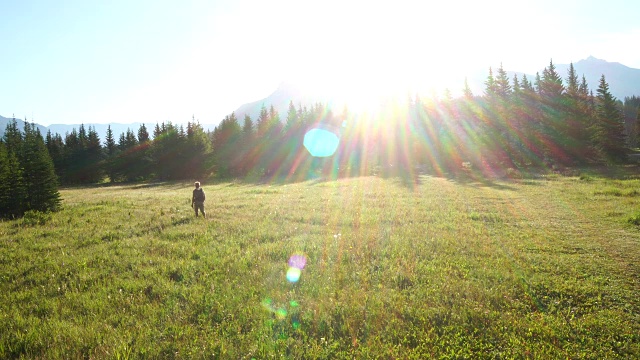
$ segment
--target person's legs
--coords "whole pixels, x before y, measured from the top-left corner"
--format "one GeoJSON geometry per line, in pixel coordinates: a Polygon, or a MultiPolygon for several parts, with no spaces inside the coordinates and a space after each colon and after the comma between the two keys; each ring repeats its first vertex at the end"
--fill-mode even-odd
{"type": "Polygon", "coordinates": [[[206,214],[204,206],[204,203],[201,203],[200,206],[200,210],[204,218],[206,218],[206,214]]]}
{"type": "Polygon", "coordinates": [[[196,217],[198,216],[198,212],[199,210],[206,219],[206,214],[204,208],[204,203],[200,202],[196,202],[194,205],[194,208],[196,213],[196,217]]]}

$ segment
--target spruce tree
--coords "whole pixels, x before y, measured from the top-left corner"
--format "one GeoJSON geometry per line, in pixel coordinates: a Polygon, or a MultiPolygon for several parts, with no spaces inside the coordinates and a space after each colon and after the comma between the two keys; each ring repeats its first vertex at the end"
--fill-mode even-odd
{"type": "Polygon", "coordinates": [[[21,132],[18,128],[17,121],[15,117],[7,123],[3,137],[3,141],[7,147],[7,150],[16,154],[20,154],[20,148],[22,144],[23,137],[21,132]]]}
{"type": "Polygon", "coordinates": [[[58,133],[54,134],[49,130],[45,139],[45,144],[54,164],[54,166],[58,179],[62,179],[64,175],[64,142],[62,138],[58,133]]]}
{"type": "Polygon", "coordinates": [[[551,60],[549,66],[544,69],[538,88],[542,113],[542,135],[545,146],[545,156],[554,162],[567,163],[572,161],[568,148],[569,144],[567,144],[568,132],[564,107],[565,102],[564,91],[564,87],[562,79],[555,69],[555,66],[551,60]]]}
{"type": "Polygon", "coordinates": [[[299,123],[298,115],[295,107],[293,103],[293,101],[290,101],[286,120],[284,128],[285,133],[289,133],[291,130],[296,128],[299,123]]]}
{"type": "Polygon", "coordinates": [[[105,141],[104,148],[106,160],[105,163],[105,171],[109,178],[112,183],[116,181],[116,165],[117,145],[115,140],[113,131],[110,125],[108,125],[105,141]]]}
{"type": "Polygon", "coordinates": [[[508,101],[512,92],[512,88],[507,73],[503,68],[502,63],[498,69],[497,75],[495,79],[495,90],[497,95],[503,100],[508,101]]]}
{"type": "Polygon", "coordinates": [[[268,133],[269,125],[269,114],[267,109],[264,104],[263,104],[260,111],[259,116],[256,122],[256,132],[258,137],[261,137],[268,133]]]}
{"type": "Polygon", "coordinates": [[[88,131],[86,145],[86,159],[88,164],[87,169],[87,181],[93,183],[101,181],[104,173],[101,164],[103,158],[103,151],[98,133],[93,126],[90,126],[88,131]]]}
{"type": "Polygon", "coordinates": [[[144,123],[140,125],[140,126],[137,133],[137,139],[139,144],[144,144],[148,141],[150,140],[150,136],[146,127],[144,123]]]}
{"type": "Polygon", "coordinates": [[[578,77],[575,69],[573,63],[570,64],[566,81],[567,84],[566,91],[567,96],[574,99],[578,97],[580,92],[580,85],[578,82],[578,77]]]}
{"type": "Polygon", "coordinates": [[[628,150],[625,144],[624,120],[623,115],[618,107],[616,98],[610,93],[608,83],[602,74],[597,92],[596,104],[596,120],[594,136],[594,144],[604,157],[609,160],[619,162],[626,161],[628,156],[628,150]]]}
{"type": "Polygon", "coordinates": [[[241,128],[234,113],[224,118],[213,131],[213,151],[216,163],[216,167],[218,176],[225,177],[233,175],[238,169],[238,161],[240,160],[238,148],[241,134],[241,128]]]}
{"type": "Polygon", "coordinates": [[[23,149],[23,158],[25,162],[21,164],[23,168],[23,183],[25,187],[25,205],[27,210],[48,211],[57,210],[60,204],[60,196],[58,190],[58,180],[54,168],[53,162],[46,148],[43,137],[38,129],[32,124],[25,123],[25,129],[23,149]]]}
{"type": "Polygon", "coordinates": [[[188,123],[187,130],[187,137],[184,149],[185,159],[185,164],[182,176],[185,178],[196,178],[207,173],[210,166],[211,166],[209,156],[211,147],[209,139],[202,126],[193,117],[193,123],[188,123]]]}
{"type": "Polygon", "coordinates": [[[0,141],[0,216],[5,217],[11,217],[20,216],[25,209],[25,194],[23,180],[23,172],[17,157],[14,152],[10,151],[3,141],[0,141]]]}
{"type": "Polygon", "coordinates": [[[579,161],[585,161],[589,156],[589,133],[587,129],[589,126],[588,118],[584,104],[583,97],[581,94],[580,85],[576,71],[571,62],[566,79],[565,102],[563,110],[565,114],[566,144],[565,149],[574,160],[579,161]]]}
{"type": "Polygon", "coordinates": [[[640,144],[640,108],[639,106],[636,118],[636,131],[635,129],[636,143],[639,144],[640,144]]]}
{"type": "Polygon", "coordinates": [[[495,79],[493,75],[493,72],[491,66],[489,69],[489,74],[486,81],[485,82],[485,97],[490,98],[488,99],[494,98],[497,92],[497,87],[495,79]]]}
{"type": "Polygon", "coordinates": [[[473,95],[472,91],[469,86],[467,78],[465,77],[464,83],[463,94],[464,98],[469,101],[473,99],[474,96],[473,95]]]}

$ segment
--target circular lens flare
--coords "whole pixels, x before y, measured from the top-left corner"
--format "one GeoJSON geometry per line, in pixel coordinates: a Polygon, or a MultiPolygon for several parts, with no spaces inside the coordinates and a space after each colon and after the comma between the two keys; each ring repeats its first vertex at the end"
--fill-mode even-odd
{"type": "Polygon", "coordinates": [[[286,277],[289,282],[294,283],[298,282],[300,278],[301,274],[301,269],[293,267],[290,267],[287,272],[286,277]]]}
{"type": "Polygon", "coordinates": [[[317,129],[312,129],[307,132],[304,137],[303,144],[310,154],[315,157],[327,157],[334,154],[339,144],[339,139],[337,135],[329,130],[317,129]]]}
{"type": "Polygon", "coordinates": [[[294,254],[289,258],[288,263],[289,267],[291,267],[296,268],[301,270],[305,267],[307,259],[306,258],[303,254],[294,254]]]}

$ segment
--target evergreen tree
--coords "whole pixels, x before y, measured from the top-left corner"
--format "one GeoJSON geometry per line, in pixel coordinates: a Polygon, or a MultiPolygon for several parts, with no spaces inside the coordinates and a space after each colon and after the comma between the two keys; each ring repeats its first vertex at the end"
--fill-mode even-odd
{"type": "Polygon", "coordinates": [[[207,174],[212,166],[210,153],[211,149],[211,143],[206,133],[201,125],[193,117],[193,122],[187,124],[187,135],[184,152],[185,160],[183,170],[183,177],[188,178],[196,178],[207,174]]]}
{"type": "Polygon", "coordinates": [[[640,108],[639,106],[636,118],[636,132],[635,130],[636,142],[638,144],[640,144],[640,108]]]}
{"type": "Polygon", "coordinates": [[[118,149],[114,136],[113,131],[110,125],[108,125],[105,141],[104,149],[106,157],[105,166],[105,171],[109,178],[112,183],[116,181],[116,157],[118,149]]]}
{"type": "Polygon", "coordinates": [[[53,162],[47,151],[43,138],[41,134],[34,124],[25,123],[25,130],[23,152],[25,161],[22,165],[23,169],[23,183],[25,187],[25,204],[27,210],[48,211],[57,210],[60,204],[60,196],[57,188],[58,184],[58,180],[55,174],[53,162]]]}
{"type": "Polygon", "coordinates": [[[138,143],[140,144],[144,144],[148,141],[150,140],[150,136],[146,127],[144,123],[142,124],[141,124],[138,130],[137,137],[138,143]]]}
{"type": "Polygon", "coordinates": [[[247,175],[254,166],[256,159],[256,150],[254,125],[251,117],[247,114],[245,114],[241,131],[239,138],[238,151],[239,151],[238,162],[236,169],[239,176],[247,175]]]}
{"type": "Polygon", "coordinates": [[[260,111],[259,116],[256,122],[256,133],[257,137],[261,137],[268,133],[269,125],[269,114],[264,104],[263,104],[260,111]]]}
{"type": "Polygon", "coordinates": [[[101,165],[103,158],[103,151],[100,139],[95,127],[90,126],[88,131],[85,148],[85,160],[87,165],[85,171],[85,181],[88,182],[93,183],[101,181],[103,177],[103,170],[101,165]]]}
{"type": "Polygon", "coordinates": [[[583,124],[584,118],[581,107],[581,102],[580,87],[577,74],[571,62],[566,79],[565,100],[564,108],[565,116],[565,125],[566,130],[565,149],[574,160],[582,160],[587,156],[583,146],[588,143],[586,135],[586,126],[583,124]]]}
{"type": "Polygon", "coordinates": [[[523,148],[524,163],[536,166],[540,165],[543,157],[542,153],[544,146],[542,142],[541,130],[542,126],[541,113],[538,94],[534,86],[524,74],[521,83],[521,93],[520,95],[521,101],[519,109],[522,137],[524,141],[524,150],[523,148]]]}
{"type": "Polygon", "coordinates": [[[215,158],[217,174],[222,177],[234,176],[239,171],[241,158],[239,155],[239,142],[241,135],[241,128],[234,113],[230,116],[226,116],[213,131],[213,153],[215,158]]]}
{"type": "Polygon", "coordinates": [[[58,133],[54,134],[53,135],[50,130],[47,133],[45,140],[45,144],[50,155],[53,161],[57,177],[60,179],[64,178],[64,163],[65,159],[64,150],[64,141],[58,133]]]}
{"type": "Polygon", "coordinates": [[[578,83],[578,79],[576,71],[572,63],[571,63],[568,71],[566,92],[567,96],[572,99],[578,99],[580,92],[580,84],[578,83]]]}
{"type": "Polygon", "coordinates": [[[565,107],[564,87],[562,79],[555,69],[555,66],[551,60],[549,66],[544,69],[541,80],[538,85],[542,115],[541,119],[542,131],[541,135],[545,146],[545,157],[554,162],[569,163],[573,160],[570,153],[570,144],[567,125],[565,107]]]}
{"type": "Polygon", "coordinates": [[[484,93],[485,97],[490,99],[494,98],[497,92],[497,87],[495,79],[493,75],[493,72],[491,66],[489,69],[489,74],[486,81],[485,82],[485,91],[484,93]]]}
{"type": "Polygon", "coordinates": [[[17,121],[15,117],[7,123],[3,137],[3,141],[7,147],[7,150],[19,155],[23,139],[21,131],[18,128],[17,121]]]}
{"type": "Polygon", "coordinates": [[[285,133],[287,133],[298,126],[299,124],[299,120],[297,111],[293,103],[293,101],[290,101],[286,120],[284,128],[285,133]]]}
{"type": "Polygon", "coordinates": [[[466,100],[472,100],[474,97],[472,92],[469,86],[466,76],[464,82],[463,95],[466,100]]]}
{"type": "Polygon", "coordinates": [[[243,125],[242,130],[243,138],[247,139],[251,139],[253,135],[254,130],[253,127],[253,122],[248,114],[246,114],[243,121],[243,125]]]}
{"type": "Polygon", "coordinates": [[[179,136],[179,130],[175,125],[170,122],[164,123],[156,127],[157,131],[154,131],[154,139],[151,146],[151,152],[157,177],[163,180],[174,179],[178,179],[187,175],[180,172],[185,165],[185,162],[189,154],[184,154],[184,144],[187,138],[179,136]]]}
{"type": "Polygon", "coordinates": [[[637,137],[635,133],[636,125],[636,117],[637,113],[640,108],[640,96],[631,96],[629,97],[625,97],[623,103],[623,112],[624,118],[625,132],[627,135],[628,146],[633,147],[637,147],[638,143],[636,142],[637,137]]]}
{"type": "Polygon", "coordinates": [[[508,76],[506,72],[503,68],[502,63],[498,69],[497,76],[494,81],[495,87],[495,92],[498,97],[505,101],[509,100],[512,92],[512,88],[508,76]]]}
{"type": "Polygon", "coordinates": [[[523,74],[522,79],[521,86],[523,91],[527,91],[534,92],[535,90],[532,83],[529,81],[525,74],[523,74]]]}
{"type": "Polygon", "coordinates": [[[597,92],[596,121],[594,136],[594,143],[596,147],[604,157],[611,161],[627,161],[628,151],[626,145],[624,129],[624,119],[622,113],[618,107],[616,99],[609,91],[609,87],[604,75],[602,74],[597,92]]]}
{"type": "MultiPolygon", "coordinates": [[[[5,217],[13,217],[22,215],[25,208],[25,200],[26,194],[23,179],[23,172],[15,152],[8,148],[4,141],[0,141],[0,216],[5,217]]],[[[13,146],[19,145],[14,143],[13,146]]]]}

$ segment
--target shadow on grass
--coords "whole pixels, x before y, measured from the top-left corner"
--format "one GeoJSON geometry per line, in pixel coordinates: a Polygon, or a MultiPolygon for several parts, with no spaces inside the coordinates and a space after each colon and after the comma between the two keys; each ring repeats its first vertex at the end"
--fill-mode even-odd
{"type": "MultiPolygon", "coordinates": [[[[623,165],[596,165],[562,169],[553,171],[545,168],[532,168],[513,174],[506,173],[497,175],[488,175],[480,172],[462,168],[446,172],[417,167],[409,172],[399,169],[376,167],[362,173],[347,170],[331,171],[313,171],[302,174],[298,173],[284,175],[280,174],[260,176],[232,177],[219,178],[211,177],[203,179],[203,186],[209,186],[218,185],[227,187],[272,185],[277,186],[307,182],[314,184],[329,182],[343,179],[375,176],[386,179],[396,179],[401,186],[414,190],[422,184],[425,177],[444,178],[464,186],[479,187],[487,187],[495,189],[516,191],[515,187],[509,185],[509,183],[536,186],[540,186],[544,180],[554,177],[575,177],[575,176],[618,180],[635,179],[640,179],[640,164],[625,164],[623,165]]],[[[134,182],[64,185],[59,189],[80,189],[121,187],[132,190],[165,187],[169,189],[180,189],[194,185],[191,181],[179,180],[172,181],[134,182]]]]}

